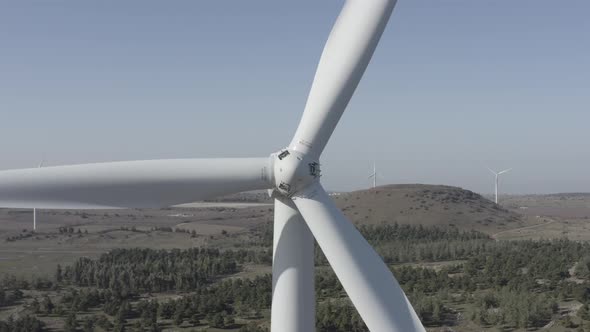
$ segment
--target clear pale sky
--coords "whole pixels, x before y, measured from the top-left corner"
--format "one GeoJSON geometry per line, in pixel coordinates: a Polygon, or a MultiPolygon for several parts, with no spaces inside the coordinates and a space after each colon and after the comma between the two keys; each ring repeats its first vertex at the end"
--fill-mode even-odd
{"type": "MultiPolygon", "coordinates": [[[[0,1],[0,169],[35,167],[44,155],[48,165],[136,159],[264,156],[288,144],[299,120],[323,45],[342,2],[335,0],[275,1],[266,0],[132,1],[15,1],[0,1]]],[[[334,191],[367,187],[374,159],[386,183],[426,183],[456,185],[482,193],[493,192],[493,176],[484,168],[515,168],[502,179],[502,189],[509,193],[590,192],[590,2],[586,0],[551,1],[547,0],[400,0],[372,62],[322,158],[325,185],[334,191]]]]}

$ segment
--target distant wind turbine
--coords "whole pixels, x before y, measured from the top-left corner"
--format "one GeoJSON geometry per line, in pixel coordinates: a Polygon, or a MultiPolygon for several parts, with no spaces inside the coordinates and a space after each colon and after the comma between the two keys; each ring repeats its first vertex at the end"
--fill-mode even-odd
{"type": "Polygon", "coordinates": [[[513,168],[506,169],[499,172],[497,172],[488,167],[488,170],[494,174],[495,176],[495,203],[498,204],[498,189],[499,179],[499,175],[509,172],[513,168]]]}
{"type": "Polygon", "coordinates": [[[374,161],[373,168],[373,173],[367,178],[373,178],[373,188],[376,188],[377,184],[377,175],[376,168],[376,164],[374,161]]]}
{"type": "Polygon", "coordinates": [[[376,168],[376,164],[374,161],[373,166],[373,170],[372,174],[368,176],[368,180],[372,178],[373,182],[372,184],[372,188],[376,188],[377,186],[377,182],[378,178],[382,180],[389,180],[382,175],[382,174],[377,172],[376,168]]]}
{"type": "MultiPolygon", "coordinates": [[[[33,208],[33,231],[36,231],[36,208],[33,208]]],[[[42,159],[38,166],[38,168],[41,168],[43,166],[44,160],[42,159]]]]}

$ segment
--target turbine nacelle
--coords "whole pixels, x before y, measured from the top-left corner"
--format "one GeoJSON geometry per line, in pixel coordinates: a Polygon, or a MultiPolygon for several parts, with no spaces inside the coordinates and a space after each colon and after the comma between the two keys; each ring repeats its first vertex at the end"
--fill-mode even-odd
{"type": "Polygon", "coordinates": [[[319,181],[320,173],[320,165],[318,161],[300,152],[289,149],[284,149],[271,155],[274,187],[273,190],[288,198],[300,192],[315,182],[319,181]]]}

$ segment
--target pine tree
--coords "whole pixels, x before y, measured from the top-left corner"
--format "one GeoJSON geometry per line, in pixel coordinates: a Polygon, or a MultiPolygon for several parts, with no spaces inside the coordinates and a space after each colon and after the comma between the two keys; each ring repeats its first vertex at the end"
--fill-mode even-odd
{"type": "Polygon", "coordinates": [[[183,312],[179,306],[177,306],[177,308],[175,312],[174,313],[173,320],[175,325],[178,326],[182,325],[184,320],[183,319],[183,312]]]}
{"type": "Polygon", "coordinates": [[[37,298],[34,298],[30,306],[33,313],[38,314],[40,311],[40,306],[41,308],[39,301],[38,302],[37,298]]]}
{"type": "Polygon", "coordinates": [[[196,326],[200,324],[200,322],[199,315],[197,314],[193,314],[195,315],[192,315],[190,319],[190,323],[192,326],[196,326]]]}
{"type": "Polygon", "coordinates": [[[83,331],[86,332],[93,332],[95,323],[93,317],[88,317],[84,320],[83,327],[83,331]]]}
{"type": "Polygon", "coordinates": [[[69,332],[75,332],[77,329],[77,324],[76,315],[74,312],[70,312],[67,317],[64,328],[64,331],[69,332]]]}
{"type": "Polygon", "coordinates": [[[126,317],[127,313],[126,306],[122,305],[119,310],[116,317],[115,318],[114,331],[117,332],[125,332],[126,330],[125,326],[126,322],[126,317]]]}
{"type": "Polygon", "coordinates": [[[223,323],[226,328],[228,328],[232,327],[235,323],[235,319],[231,315],[227,315],[229,316],[226,316],[223,323]]]}
{"type": "Polygon", "coordinates": [[[60,264],[57,265],[56,274],[56,279],[57,283],[61,283],[63,279],[62,270],[62,268],[60,264]]]}

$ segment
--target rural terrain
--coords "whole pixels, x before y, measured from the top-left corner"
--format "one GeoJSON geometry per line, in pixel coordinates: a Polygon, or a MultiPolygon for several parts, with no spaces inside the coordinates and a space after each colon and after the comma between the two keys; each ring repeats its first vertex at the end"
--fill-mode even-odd
{"type": "MultiPolygon", "coordinates": [[[[263,192],[228,196],[217,200],[161,209],[107,210],[37,210],[37,231],[32,231],[32,210],[0,209],[0,331],[268,331],[271,299],[272,223],[273,211],[272,200],[263,192]]],[[[572,194],[501,196],[500,206],[478,194],[457,187],[410,184],[383,186],[368,190],[331,194],[333,199],[390,266],[429,331],[590,331],[590,242],[590,194],[572,194]]],[[[319,331],[367,331],[320,250],[316,246],[316,293],[318,300],[316,325],[319,331]]]]}

